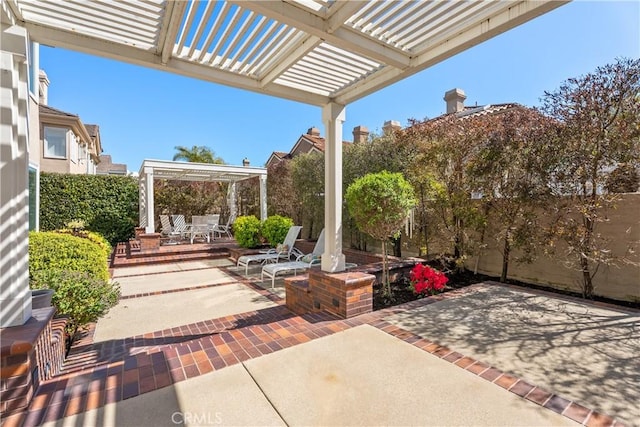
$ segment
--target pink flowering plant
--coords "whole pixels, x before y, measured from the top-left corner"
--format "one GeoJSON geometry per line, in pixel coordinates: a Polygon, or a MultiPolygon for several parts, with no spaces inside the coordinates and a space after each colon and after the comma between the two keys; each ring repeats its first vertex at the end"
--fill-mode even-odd
{"type": "Polygon", "coordinates": [[[432,295],[443,291],[448,280],[445,274],[426,265],[420,264],[416,264],[414,268],[412,269],[410,274],[411,286],[415,294],[427,295],[426,294],[432,295]]]}

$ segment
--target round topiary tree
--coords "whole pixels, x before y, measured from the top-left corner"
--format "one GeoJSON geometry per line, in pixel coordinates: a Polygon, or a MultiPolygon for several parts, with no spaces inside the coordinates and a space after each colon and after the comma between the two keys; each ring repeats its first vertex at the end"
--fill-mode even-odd
{"type": "Polygon", "coordinates": [[[348,188],[346,192],[347,207],[357,226],[361,231],[382,242],[383,262],[382,281],[384,295],[391,297],[386,241],[399,233],[410,211],[416,204],[413,188],[404,178],[401,173],[392,173],[383,171],[378,173],[368,174],[354,181],[348,188]]]}

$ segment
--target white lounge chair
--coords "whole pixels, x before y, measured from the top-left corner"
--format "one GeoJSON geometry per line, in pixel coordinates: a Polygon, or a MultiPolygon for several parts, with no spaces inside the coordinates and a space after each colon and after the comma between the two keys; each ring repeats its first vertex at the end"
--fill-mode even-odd
{"type": "Polygon", "coordinates": [[[276,262],[282,259],[290,260],[293,253],[297,256],[301,252],[294,248],[295,241],[302,227],[303,226],[293,226],[290,227],[283,243],[276,248],[268,250],[267,252],[253,255],[247,255],[239,257],[237,261],[237,267],[244,266],[245,268],[245,277],[248,273],[248,267],[251,262],[259,262],[263,263],[272,262],[276,262]]]}
{"type": "Polygon", "coordinates": [[[168,215],[160,215],[161,229],[161,235],[169,238],[168,244],[177,244],[176,238],[181,238],[181,233],[174,230],[172,226],[168,215]]]}
{"type": "Polygon", "coordinates": [[[321,263],[321,257],[324,251],[324,228],[320,234],[312,252],[308,254],[298,256],[295,261],[279,263],[267,264],[263,266],[261,274],[261,281],[264,281],[264,276],[270,277],[272,282],[272,288],[274,288],[275,279],[278,273],[292,272],[296,275],[299,270],[303,271],[309,268],[313,265],[321,263]]]}
{"type": "Polygon", "coordinates": [[[190,232],[189,227],[190,227],[186,222],[184,215],[181,214],[177,215],[171,215],[171,219],[173,224],[173,228],[175,232],[179,232],[183,238],[188,236],[190,232]]]}

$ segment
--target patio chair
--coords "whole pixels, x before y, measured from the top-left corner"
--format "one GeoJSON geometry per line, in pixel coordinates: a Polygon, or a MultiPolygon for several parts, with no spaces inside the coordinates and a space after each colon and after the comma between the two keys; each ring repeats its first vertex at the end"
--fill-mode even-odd
{"type": "Polygon", "coordinates": [[[219,221],[220,215],[218,214],[208,214],[210,215],[205,215],[208,233],[209,233],[212,240],[215,238],[215,231],[214,233],[215,227],[219,225],[219,221]]]}
{"type": "Polygon", "coordinates": [[[277,262],[281,259],[290,260],[293,253],[297,256],[302,253],[300,251],[294,248],[295,241],[302,227],[303,226],[294,226],[290,227],[283,243],[278,245],[276,248],[269,249],[267,252],[258,254],[241,256],[237,259],[237,267],[244,266],[245,268],[245,277],[248,273],[248,267],[251,262],[259,262],[263,263],[272,262],[277,262]]]}
{"type": "Polygon", "coordinates": [[[298,256],[295,261],[267,264],[263,266],[261,273],[261,281],[264,281],[264,276],[270,277],[272,282],[272,288],[274,288],[275,279],[278,273],[291,272],[292,270],[295,275],[298,270],[304,271],[311,267],[312,265],[321,263],[321,257],[324,251],[324,228],[320,234],[312,252],[308,254],[303,254],[298,256]]]}
{"type": "Polygon", "coordinates": [[[165,244],[179,244],[175,239],[181,237],[181,233],[174,230],[172,226],[168,215],[160,215],[161,229],[161,235],[169,238],[169,241],[165,244]]]}
{"type": "Polygon", "coordinates": [[[233,237],[231,233],[231,227],[236,218],[237,217],[233,214],[228,217],[228,219],[226,225],[222,225],[218,224],[215,225],[212,230],[213,238],[217,235],[221,238],[223,234],[226,234],[228,238],[232,238],[233,237]]]}
{"type": "Polygon", "coordinates": [[[209,230],[206,216],[192,216],[192,221],[191,225],[189,229],[190,241],[192,245],[196,238],[201,238],[206,239],[207,243],[211,242],[210,241],[209,230]]]}
{"type": "Polygon", "coordinates": [[[177,215],[171,215],[171,219],[173,224],[174,231],[180,233],[180,236],[183,238],[189,235],[189,226],[186,222],[184,215],[181,214],[177,215]]]}

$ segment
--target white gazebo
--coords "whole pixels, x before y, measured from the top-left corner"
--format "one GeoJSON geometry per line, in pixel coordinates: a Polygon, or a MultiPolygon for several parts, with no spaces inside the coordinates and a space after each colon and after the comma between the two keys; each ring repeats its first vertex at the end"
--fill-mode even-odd
{"type": "Polygon", "coordinates": [[[326,136],[325,201],[325,249],[321,269],[326,272],[343,271],[345,266],[342,250],[342,126],[347,105],[566,3],[558,0],[472,0],[406,1],[384,0],[277,0],[171,1],[165,0],[81,1],[5,0],[0,3],[1,35],[0,87],[2,111],[1,122],[1,211],[2,242],[0,247],[1,327],[22,324],[30,318],[31,308],[28,292],[28,192],[27,188],[28,146],[29,68],[38,66],[30,62],[29,41],[70,49],[321,107],[326,136]]]}
{"type": "Polygon", "coordinates": [[[154,193],[154,179],[160,179],[199,182],[224,182],[229,183],[228,198],[231,215],[235,217],[236,205],[236,183],[245,180],[255,177],[259,178],[260,198],[260,211],[261,221],[267,218],[266,188],[267,170],[263,168],[244,166],[222,165],[216,164],[154,160],[143,160],[139,173],[139,226],[144,227],[147,233],[155,232],[154,193]]]}

